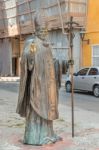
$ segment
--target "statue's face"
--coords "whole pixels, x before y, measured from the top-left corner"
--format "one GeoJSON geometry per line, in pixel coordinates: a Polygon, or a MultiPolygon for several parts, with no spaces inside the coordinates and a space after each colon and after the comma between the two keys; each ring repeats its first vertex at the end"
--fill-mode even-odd
{"type": "Polygon", "coordinates": [[[37,35],[40,39],[45,40],[48,34],[48,32],[47,28],[40,28],[36,31],[37,33],[37,35]]]}

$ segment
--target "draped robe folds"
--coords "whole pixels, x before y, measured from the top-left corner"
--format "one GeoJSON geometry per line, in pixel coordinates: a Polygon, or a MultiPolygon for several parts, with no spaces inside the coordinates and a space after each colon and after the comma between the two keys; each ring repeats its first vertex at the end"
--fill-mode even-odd
{"type": "Polygon", "coordinates": [[[36,38],[30,40],[26,42],[27,44],[25,45],[21,60],[21,71],[20,84],[18,102],[17,109],[17,113],[19,113],[22,117],[26,117],[26,122],[25,139],[25,143],[30,144],[35,144],[39,145],[40,144],[44,144],[44,142],[40,142],[44,140],[43,138],[50,137],[54,137],[54,141],[56,140],[55,137],[53,130],[53,126],[52,121],[58,118],[58,99],[56,83],[54,67],[52,54],[51,51],[51,47],[44,43],[40,39],[36,38]],[[31,137],[33,140],[33,136],[34,132],[38,132],[38,137],[36,142],[32,141],[31,142],[31,137]],[[31,52],[30,50],[31,44],[34,43],[36,50],[37,51],[31,52]],[[38,123],[35,121],[39,122],[39,126],[38,128],[38,123]],[[44,131],[44,127],[45,129],[47,131],[44,131]],[[41,136],[41,140],[37,140],[40,139],[41,136]],[[33,133],[31,131],[32,129],[33,133]],[[35,128],[36,125],[36,130],[35,128]]]}

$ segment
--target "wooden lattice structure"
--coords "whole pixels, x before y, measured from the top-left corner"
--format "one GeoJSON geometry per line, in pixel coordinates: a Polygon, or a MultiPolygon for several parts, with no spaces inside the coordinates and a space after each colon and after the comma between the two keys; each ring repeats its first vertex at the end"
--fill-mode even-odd
{"type": "MultiPolygon", "coordinates": [[[[15,0],[0,0],[0,38],[18,36],[16,35],[25,34],[29,34],[34,32],[33,17],[36,11],[38,11],[41,9],[45,11],[47,22],[48,20],[48,28],[49,30],[62,28],[61,27],[60,14],[58,3],[58,1],[56,0],[15,0]]],[[[74,18],[74,21],[78,22],[82,28],[85,28],[86,24],[87,4],[87,0],[59,0],[59,2],[62,14],[62,17],[64,21],[64,27],[67,28],[66,23],[66,22],[71,14],[74,18]]]]}

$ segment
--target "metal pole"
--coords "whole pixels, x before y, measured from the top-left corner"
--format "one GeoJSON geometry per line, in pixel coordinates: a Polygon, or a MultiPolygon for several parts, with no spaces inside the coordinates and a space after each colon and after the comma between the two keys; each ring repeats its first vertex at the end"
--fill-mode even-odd
{"type": "Polygon", "coordinates": [[[69,62],[70,66],[71,80],[72,85],[71,88],[72,86],[71,91],[71,109],[72,113],[71,111],[72,115],[70,116],[72,116],[71,120],[72,118],[72,137],[74,137],[74,94],[73,89],[74,85],[73,76],[73,69],[74,71],[73,66],[74,62],[73,61],[73,17],[70,17],[69,28],[69,38],[70,42],[69,40],[70,48],[70,58],[69,62]]]}
{"type": "Polygon", "coordinates": [[[70,54],[69,52],[70,60],[68,62],[70,66],[71,81],[72,85],[71,86],[71,102],[72,116],[72,137],[74,137],[74,93],[73,89],[74,85],[73,74],[74,70],[73,65],[74,65],[73,54],[73,37],[74,39],[73,31],[75,28],[75,26],[79,26],[79,24],[75,22],[73,22],[73,18],[74,17],[70,16],[70,21],[66,23],[68,26],[69,40],[69,44],[70,54]]]}
{"type": "Polygon", "coordinates": [[[61,22],[62,32],[64,35],[67,34],[64,29],[64,25],[62,15],[61,9],[60,2],[61,1],[57,0],[57,2],[59,10],[60,20],[61,22]]]}

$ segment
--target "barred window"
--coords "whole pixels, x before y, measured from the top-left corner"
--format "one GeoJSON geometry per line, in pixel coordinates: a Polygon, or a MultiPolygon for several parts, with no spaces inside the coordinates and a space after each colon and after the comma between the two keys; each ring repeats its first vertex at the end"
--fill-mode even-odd
{"type": "Polygon", "coordinates": [[[92,65],[95,66],[99,66],[99,45],[94,45],[92,48],[92,65]]]}

